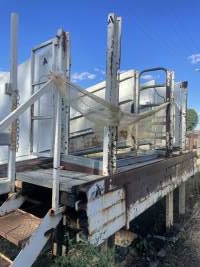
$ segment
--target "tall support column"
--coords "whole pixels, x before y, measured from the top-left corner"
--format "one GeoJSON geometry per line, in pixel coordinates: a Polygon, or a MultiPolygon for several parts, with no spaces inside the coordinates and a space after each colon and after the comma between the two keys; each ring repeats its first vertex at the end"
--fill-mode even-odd
{"type": "Polygon", "coordinates": [[[185,81],[181,83],[181,115],[181,127],[180,142],[180,147],[182,152],[185,151],[186,147],[186,122],[187,106],[187,88],[188,84],[187,81],[185,81]]]}
{"type": "MultiPolygon", "coordinates": [[[[66,80],[70,80],[70,69],[71,65],[70,52],[70,40],[69,33],[64,32],[61,28],[57,33],[58,41],[59,39],[58,46],[59,44],[58,55],[58,59],[59,63],[58,70],[59,71],[68,79],[66,80]]],[[[61,153],[66,154],[66,156],[69,152],[69,136],[70,116],[70,108],[65,98],[62,98],[62,104],[61,125],[61,153]]],[[[65,97],[68,98],[70,97],[70,89],[68,85],[66,83],[66,92],[65,97]]]]}
{"type": "MultiPolygon", "coordinates": [[[[11,48],[10,69],[10,86],[11,92],[10,90],[11,100],[11,111],[12,111],[17,108],[17,97],[18,93],[17,89],[18,85],[17,86],[18,80],[18,69],[17,71],[18,65],[18,59],[17,61],[18,53],[18,40],[17,36],[18,32],[18,16],[16,13],[12,13],[11,16],[11,48]]],[[[10,191],[13,192],[15,191],[15,187],[16,165],[16,152],[17,130],[17,119],[16,121],[12,123],[10,129],[11,139],[11,143],[9,147],[8,171],[8,177],[10,181],[10,187],[11,185],[10,191]]]]}
{"type": "Polygon", "coordinates": [[[55,105],[56,103],[56,107],[55,130],[55,137],[54,150],[53,169],[53,176],[52,195],[52,209],[55,211],[57,211],[59,207],[59,194],[60,174],[60,154],[61,134],[61,99],[59,91],[57,91],[56,94],[56,98],[55,105]]]}
{"type": "MultiPolygon", "coordinates": [[[[108,15],[107,38],[107,52],[106,75],[106,91],[105,100],[117,106],[119,101],[119,89],[118,72],[120,65],[120,52],[121,30],[121,17],[117,17],[115,14],[111,13],[108,15]]],[[[117,157],[116,159],[117,153],[117,133],[118,131],[117,126],[109,126],[109,125],[104,128],[103,156],[103,174],[112,176],[116,171],[117,167],[116,165],[117,157]]],[[[112,182],[112,178],[110,181],[110,187],[112,182]]]]}
{"type": "Polygon", "coordinates": [[[183,183],[179,186],[179,215],[184,215],[185,213],[185,199],[186,195],[185,186],[185,182],[183,183]]]}
{"type": "Polygon", "coordinates": [[[173,134],[174,120],[174,72],[170,71],[167,71],[166,84],[166,101],[170,103],[170,105],[168,105],[166,112],[166,154],[168,157],[172,153],[174,140],[173,134]]]}
{"type": "MultiPolygon", "coordinates": [[[[138,114],[139,112],[139,93],[140,87],[139,89],[140,85],[139,80],[140,79],[139,74],[137,71],[135,74],[135,83],[134,94],[134,98],[135,108],[134,113],[138,114]]],[[[139,134],[138,131],[138,124],[136,124],[135,127],[135,138],[136,144],[135,142],[136,154],[139,148],[138,141],[139,134]]]]}
{"type": "Polygon", "coordinates": [[[166,196],[166,227],[167,231],[169,231],[173,225],[173,191],[169,193],[166,196]]]}

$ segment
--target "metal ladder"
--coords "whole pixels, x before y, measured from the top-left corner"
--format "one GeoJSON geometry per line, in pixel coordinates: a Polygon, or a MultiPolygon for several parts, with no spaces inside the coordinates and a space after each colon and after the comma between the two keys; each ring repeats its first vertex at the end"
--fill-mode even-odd
{"type": "MultiPolygon", "coordinates": [[[[47,82],[48,78],[47,76],[50,71],[55,71],[56,59],[56,46],[58,42],[57,38],[54,38],[45,42],[33,48],[31,54],[31,94],[33,95],[41,86],[47,82]],[[49,57],[49,55],[42,54],[42,50],[45,54],[45,50],[52,53],[49,57]]],[[[51,120],[51,142],[50,153],[52,156],[53,150],[54,136],[53,131],[55,124],[55,113],[54,92],[52,89],[50,93],[50,100],[52,104],[53,109],[52,110],[52,114],[48,115],[49,114],[41,115],[41,99],[38,100],[38,102],[32,105],[30,110],[31,114],[30,127],[30,153],[39,154],[39,138],[37,138],[37,147],[35,152],[34,150],[34,137],[35,123],[37,120],[37,131],[40,136],[40,121],[45,122],[43,121],[51,120]],[[37,113],[36,115],[36,106],[37,104],[37,113]]]]}
{"type": "MultiPolygon", "coordinates": [[[[66,149],[66,144],[68,144],[67,119],[69,109],[61,98],[59,92],[55,90],[55,134],[54,147],[53,168],[52,203],[52,207],[42,219],[24,211],[20,208],[27,199],[28,198],[15,190],[16,169],[15,164],[15,151],[13,151],[14,156],[7,166],[12,166],[12,176],[8,179],[5,180],[6,187],[3,193],[2,189],[4,184],[0,181],[0,194],[10,193],[7,199],[0,207],[0,235],[9,241],[22,248],[20,252],[14,260],[13,262],[4,255],[0,253],[0,266],[25,267],[30,267],[36,259],[47,242],[52,236],[54,230],[62,219],[62,214],[65,208],[60,206],[59,199],[60,155],[63,142],[65,145],[64,149],[66,149]]],[[[68,43],[69,39],[69,35],[62,30],[59,30],[56,37],[56,45],[54,42],[53,44],[56,59],[55,70],[69,77],[70,69],[70,57],[68,43]]],[[[46,93],[50,90],[48,85],[53,84],[52,81],[47,81],[35,92],[32,95],[25,103],[20,105],[17,109],[11,112],[0,124],[0,130],[4,130],[20,116],[25,111],[32,106],[34,113],[34,108],[33,104],[41,98],[46,93]]],[[[5,135],[1,134],[0,139],[0,144],[10,146],[9,135],[5,135]]],[[[12,25],[15,25],[13,34],[16,36],[16,21],[17,17],[14,13],[12,21],[12,25]]],[[[15,77],[17,77],[17,62],[15,59],[15,77]]]]}
{"type": "MultiPolygon", "coordinates": [[[[47,75],[51,72],[61,71],[65,74],[68,79],[70,78],[70,48],[69,33],[59,30],[56,37],[49,40],[40,44],[32,49],[31,58],[31,94],[34,94],[48,79],[47,75]],[[50,56],[41,53],[46,50],[47,53],[50,53],[50,56]],[[60,67],[55,63],[59,60],[60,67]],[[62,41],[59,41],[61,37],[62,41]]],[[[30,115],[30,153],[37,154],[41,155],[39,148],[39,138],[37,138],[37,148],[34,152],[34,136],[35,124],[37,120],[37,134],[40,135],[40,122],[43,122],[51,120],[51,135],[50,156],[54,155],[53,154],[53,147],[55,138],[54,134],[55,124],[55,94],[53,89],[49,95],[52,106],[51,114],[41,114],[41,98],[37,104],[37,112],[36,109],[36,102],[31,106],[30,115]]],[[[68,154],[68,144],[69,126],[67,123],[69,116],[69,107],[62,101],[62,136],[61,140],[62,144],[61,146],[62,148],[61,152],[68,154]]]]}
{"type": "Polygon", "coordinates": [[[6,256],[0,252],[0,266],[9,267],[7,266],[18,267],[30,267],[34,262],[49,239],[52,237],[54,230],[62,219],[62,212],[53,215],[50,210],[42,219],[32,214],[21,209],[20,208],[26,200],[26,196],[22,196],[21,194],[12,194],[0,207],[0,234],[3,238],[21,248],[21,250],[17,256],[13,261],[6,256]]]}

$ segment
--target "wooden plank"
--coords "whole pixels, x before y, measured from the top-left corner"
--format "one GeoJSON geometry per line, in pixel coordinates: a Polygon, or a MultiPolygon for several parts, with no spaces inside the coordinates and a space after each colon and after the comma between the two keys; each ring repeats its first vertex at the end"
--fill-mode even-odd
{"type": "Polygon", "coordinates": [[[167,230],[171,230],[171,229],[173,225],[173,191],[169,192],[166,196],[166,228],[167,230]]]}
{"type": "Polygon", "coordinates": [[[35,216],[31,214],[18,209],[17,210],[8,214],[4,216],[0,217],[0,235],[4,238],[8,240],[18,246],[22,246],[23,247],[26,242],[37,228],[39,225],[41,221],[41,219],[36,217],[35,216]]]}
{"type": "Polygon", "coordinates": [[[179,215],[184,215],[185,213],[185,207],[186,193],[186,189],[185,182],[183,183],[179,186],[179,215]]]}
{"type": "MultiPolygon", "coordinates": [[[[60,170],[60,174],[63,178],[64,177],[72,179],[80,179],[80,180],[84,179],[85,173],[77,172],[62,170],[60,170]]],[[[54,169],[43,169],[45,170],[40,169],[39,171],[42,173],[43,173],[51,174],[52,176],[53,170],[54,169]]]]}
{"type": "MultiPolygon", "coordinates": [[[[60,180],[60,191],[62,191],[71,192],[72,188],[72,187],[76,186],[81,185],[88,182],[89,181],[93,181],[103,176],[93,175],[88,175],[84,173],[75,172],[63,170],[60,170],[60,175],[61,173],[60,180]]],[[[53,174],[53,169],[38,169],[40,170],[29,171],[18,173],[17,174],[17,180],[49,188],[52,188],[53,174]]]]}
{"type": "MultiPolygon", "coordinates": [[[[45,176],[44,174],[42,175],[38,173],[32,173],[28,172],[30,173],[18,173],[17,175],[17,179],[24,182],[36,185],[41,186],[48,188],[52,188],[53,179],[52,175],[46,174],[45,176]]],[[[60,184],[60,191],[72,192],[71,191],[72,187],[83,183],[86,181],[77,180],[74,180],[66,178],[61,177],[60,184]]]]}
{"type": "MultiPolygon", "coordinates": [[[[60,170],[60,173],[61,177],[65,177],[67,178],[80,180],[87,181],[92,181],[100,178],[103,176],[97,175],[88,175],[85,173],[72,171],[64,170],[60,170]]],[[[53,170],[54,169],[47,169],[43,170],[40,170],[40,172],[49,173],[47,174],[52,174],[53,170]]]]}

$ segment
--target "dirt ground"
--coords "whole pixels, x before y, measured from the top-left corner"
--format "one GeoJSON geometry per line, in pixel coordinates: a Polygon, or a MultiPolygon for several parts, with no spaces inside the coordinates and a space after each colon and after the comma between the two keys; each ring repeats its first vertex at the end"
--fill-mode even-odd
{"type": "Polygon", "coordinates": [[[183,219],[178,216],[178,189],[174,193],[174,228],[170,233],[166,233],[165,228],[165,203],[164,199],[156,204],[141,216],[133,223],[132,228],[133,231],[138,234],[138,238],[134,242],[131,247],[127,248],[119,249],[118,254],[118,266],[123,267],[200,267],[200,174],[198,174],[186,183],[186,214],[183,219]]]}
{"type": "Polygon", "coordinates": [[[179,235],[181,239],[177,243],[174,249],[169,250],[167,254],[168,260],[171,265],[168,266],[191,267],[195,267],[200,266],[200,181],[199,183],[200,177],[200,173],[188,183],[187,198],[187,208],[186,217],[184,221],[180,224],[181,226],[179,235]]]}

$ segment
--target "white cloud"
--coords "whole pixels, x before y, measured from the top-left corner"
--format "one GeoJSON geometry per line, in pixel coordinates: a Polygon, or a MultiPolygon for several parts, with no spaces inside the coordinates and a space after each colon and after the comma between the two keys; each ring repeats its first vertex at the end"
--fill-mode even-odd
{"type": "Polygon", "coordinates": [[[7,80],[9,76],[9,72],[0,71],[0,81],[5,80],[6,81],[7,80]]]}
{"type": "Polygon", "coordinates": [[[152,75],[148,74],[144,75],[142,75],[142,79],[145,80],[153,80],[154,79],[152,75]]]}
{"type": "Polygon", "coordinates": [[[160,75],[159,74],[155,75],[146,74],[141,76],[142,79],[147,81],[159,79],[160,77],[160,75]]]}
{"type": "Polygon", "coordinates": [[[94,71],[103,75],[107,74],[106,73],[105,70],[103,70],[99,68],[95,67],[94,70],[94,71]]]}
{"type": "Polygon", "coordinates": [[[188,59],[191,63],[192,64],[196,64],[200,63],[200,53],[196,53],[198,54],[193,54],[188,57],[188,59]]]}
{"type": "Polygon", "coordinates": [[[92,80],[96,78],[96,74],[95,74],[88,72],[82,72],[78,73],[80,72],[76,72],[72,74],[72,78],[71,76],[73,82],[81,81],[86,80],[92,80]]]}

